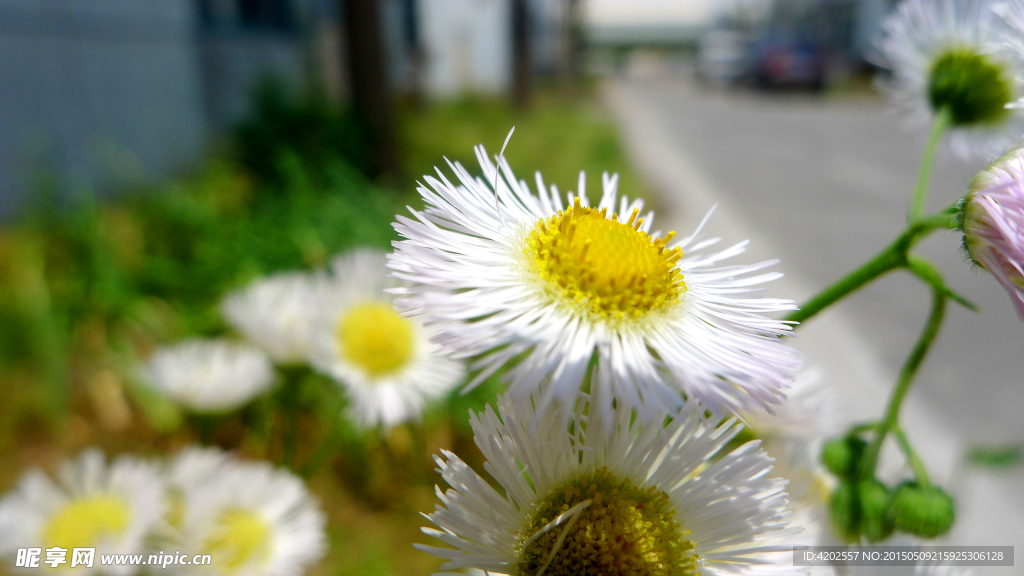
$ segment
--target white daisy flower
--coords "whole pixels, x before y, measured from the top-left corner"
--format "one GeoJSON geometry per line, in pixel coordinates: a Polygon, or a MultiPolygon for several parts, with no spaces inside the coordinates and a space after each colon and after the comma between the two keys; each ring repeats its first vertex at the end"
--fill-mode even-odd
{"type": "Polygon", "coordinates": [[[189,447],[178,453],[166,468],[169,504],[166,519],[166,533],[173,539],[182,528],[186,506],[185,499],[187,494],[195,488],[213,480],[221,471],[225,470],[231,459],[225,451],[215,448],[189,447]]]}
{"type": "Polygon", "coordinates": [[[241,290],[226,297],[221,304],[221,310],[231,326],[261,348],[276,362],[287,364],[302,362],[309,356],[307,343],[310,320],[315,313],[315,297],[318,279],[313,275],[301,273],[282,273],[258,280],[241,290]]]}
{"type": "Polygon", "coordinates": [[[393,297],[384,291],[395,284],[388,274],[384,252],[361,248],[335,260],[332,265],[332,277],[323,284],[319,300],[319,315],[312,334],[312,365],[342,385],[349,395],[351,415],[364,426],[371,427],[379,424],[387,428],[420,416],[427,401],[442,396],[463,380],[465,372],[463,365],[440,354],[439,347],[430,341],[434,331],[415,318],[403,318],[393,310],[393,297]]]}
{"type": "Polygon", "coordinates": [[[1024,95],[1019,78],[1024,69],[1024,54],[1007,45],[1007,29],[999,19],[992,0],[905,0],[883,24],[884,37],[880,44],[879,64],[891,69],[892,77],[880,85],[894,104],[906,114],[909,125],[920,126],[929,125],[944,108],[948,110],[950,126],[948,145],[959,157],[996,157],[1018,141],[1024,131],[1024,112],[1006,107],[1024,95]]]}
{"type": "Polygon", "coordinates": [[[463,358],[482,354],[473,367],[481,370],[471,387],[514,359],[515,366],[508,373],[512,393],[522,398],[550,380],[541,403],[573,401],[595,354],[612,366],[611,396],[645,411],[682,404],[681,392],[699,399],[717,413],[777,404],[800,365],[798,354],[779,339],[791,327],[764,314],[795,309],[791,300],[740,297],[781,274],[752,275],[775,262],[723,267],[720,263],[745,251],[746,241],[716,252],[706,250],[718,239],[698,240],[699,229],[681,241],[652,230],[652,212],[640,217],[644,202],[617,196],[617,176],[604,175],[602,199],[591,209],[581,172],[578,195],[568,194],[566,208],[555,186],[548,190],[537,173],[537,196],[516,178],[503,158],[500,175],[481,145],[476,151],[485,180],[472,177],[461,164],[450,164],[462,185],[452,184],[443,174],[425,179],[432,189],[418,188],[428,206],[424,212],[412,210],[414,220],[399,216],[394,228],[406,239],[395,244],[397,251],[388,258],[396,276],[414,284],[394,292],[406,295],[396,304],[412,315],[427,314],[428,323],[438,326],[445,350],[463,358]]]}
{"type": "Polygon", "coordinates": [[[176,491],[185,492],[214,478],[226,467],[232,458],[227,453],[220,449],[193,446],[180,451],[170,463],[167,470],[169,488],[176,491]]]}
{"type": "Polygon", "coordinates": [[[101,572],[116,574],[121,576],[138,572],[138,566],[101,566],[98,559],[101,554],[140,554],[144,552],[144,541],[162,518],[165,511],[165,487],[157,466],[134,458],[123,456],[108,464],[100,450],[89,449],[76,459],[63,464],[55,481],[38,469],[26,473],[16,489],[0,500],[0,555],[13,559],[19,548],[42,547],[41,561],[46,561],[46,549],[58,547],[66,550],[66,563],[56,566],[54,573],[94,574],[101,572]],[[74,548],[95,548],[94,567],[70,566],[74,548]]]}
{"type": "MultiPolygon", "coordinates": [[[[696,400],[685,403],[666,426],[667,411],[645,423],[621,403],[608,422],[582,402],[573,410],[561,404],[547,409],[540,418],[532,402],[515,402],[510,394],[499,397],[496,411],[490,407],[470,418],[476,442],[486,459],[484,467],[502,489],[498,491],[449,450],[435,458],[449,490],[436,489],[441,502],[427,518],[440,529],[423,528],[423,532],[440,540],[449,547],[416,545],[420,549],[446,559],[442,571],[473,567],[494,573],[538,576],[656,574],[717,575],[741,571],[746,574],[801,573],[797,570],[762,569],[763,556],[771,549],[765,542],[797,531],[787,526],[785,480],[768,478],[772,461],[753,441],[717,459],[716,454],[740,429],[735,420],[705,419],[705,410],[696,400]]],[[[776,550],[777,562],[792,562],[790,553],[776,550]]]]}
{"type": "Polygon", "coordinates": [[[223,340],[192,340],[169,347],[159,349],[149,360],[142,370],[144,380],[177,403],[196,412],[211,413],[229,411],[239,407],[268,389],[275,379],[272,364],[260,350],[245,345],[223,340]]]}
{"type": "MultiPolygon", "coordinates": [[[[217,473],[200,478],[190,477],[195,481],[182,486],[184,511],[179,541],[175,543],[185,555],[210,554],[211,565],[174,566],[175,571],[182,574],[209,574],[259,576],[290,576],[302,573],[326,553],[325,516],[300,479],[287,471],[276,469],[267,462],[246,462],[230,458],[217,464],[217,473]]],[[[206,455],[198,455],[207,465],[214,461],[206,455]]],[[[184,458],[197,457],[194,453],[184,458]]]]}
{"type": "Polygon", "coordinates": [[[822,447],[825,440],[839,433],[845,419],[841,413],[838,396],[834,387],[828,385],[817,367],[809,367],[800,373],[787,393],[787,400],[776,409],[775,414],[768,414],[761,411],[748,411],[739,415],[746,425],[739,437],[760,440],[765,451],[775,459],[775,472],[791,481],[787,490],[792,498],[809,505],[821,505],[826,503],[832,488],[832,479],[820,461],[822,447]]]}

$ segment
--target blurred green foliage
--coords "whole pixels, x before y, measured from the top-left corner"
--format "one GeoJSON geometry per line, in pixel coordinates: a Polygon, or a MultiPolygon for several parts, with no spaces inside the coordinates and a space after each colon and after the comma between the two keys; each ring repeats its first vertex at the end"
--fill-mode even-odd
{"type": "Polygon", "coordinates": [[[522,112],[503,99],[471,98],[439,104],[423,109],[409,108],[403,111],[401,126],[402,157],[407,181],[421,181],[424,174],[435,175],[435,166],[451,174],[443,158],[460,162],[473,174],[480,174],[473,147],[482,143],[492,157],[498,153],[510,129],[515,125],[515,131],[504,153],[518,178],[535,187],[534,171],[541,172],[546,185],[557,185],[560,191],[576,191],[580,170],[587,172],[587,193],[593,202],[600,198],[602,172],[619,173],[619,193],[644,198],[650,208],[655,208],[650,190],[631,169],[621,145],[615,124],[596,102],[589,100],[569,100],[552,93],[539,93],[532,109],[522,112]]]}
{"type": "Polygon", "coordinates": [[[366,173],[365,141],[350,116],[321,99],[295,100],[270,84],[259,95],[255,115],[237,127],[231,153],[213,156],[191,176],[99,204],[85,193],[71,206],[50,190],[21,222],[0,229],[0,459],[0,490],[8,490],[28,467],[41,466],[52,471],[61,460],[92,444],[116,453],[162,456],[199,441],[238,451],[246,457],[293,461],[295,470],[305,474],[329,516],[331,554],[314,573],[367,576],[431,573],[439,561],[410,547],[413,541],[423,542],[419,512],[433,509],[437,476],[430,456],[443,448],[453,450],[479,471],[481,462],[467,422],[468,411],[493,400],[501,386],[494,377],[469,394],[456,393],[429,409],[422,420],[385,433],[359,430],[339,415],[345,404],[334,383],[310,371],[287,372],[291,382],[230,416],[203,418],[184,415],[165,399],[134,381],[138,364],[157,346],[190,337],[223,335],[228,331],[217,308],[223,294],[263,275],[283,270],[316,269],[347,248],[366,245],[386,249],[397,238],[390,224],[405,205],[420,206],[413,181],[449,156],[477,172],[472,146],[482,141],[495,154],[512,124],[518,127],[506,154],[522,178],[532,182],[533,169],[563,190],[575,189],[580,168],[588,171],[591,195],[597,193],[601,170],[622,172],[620,190],[636,196],[644,189],[628,171],[613,126],[594,104],[541,97],[532,112],[522,114],[501,101],[480,98],[401,111],[399,126],[408,185],[397,191],[380,187],[366,173]],[[281,395],[290,385],[299,409],[294,426],[281,411],[281,395]],[[286,439],[294,428],[295,450],[286,439]]]}

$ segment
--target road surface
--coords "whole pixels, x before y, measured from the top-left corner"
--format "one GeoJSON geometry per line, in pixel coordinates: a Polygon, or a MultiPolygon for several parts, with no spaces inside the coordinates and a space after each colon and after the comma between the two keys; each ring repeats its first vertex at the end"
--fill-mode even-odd
{"type": "MultiPolygon", "coordinates": [[[[665,77],[610,79],[604,93],[621,126],[631,156],[659,193],[659,229],[668,222],[686,231],[714,204],[720,205],[710,229],[727,240],[752,240],[749,261],[779,257],[786,278],[768,294],[803,300],[874,255],[901,231],[925,135],[906,130],[878,99],[867,97],[827,98],[704,90],[683,79],[665,77]]],[[[914,251],[935,263],[952,287],[982,307],[980,315],[951,304],[939,338],[918,374],[904,413],[906,428],[941,481],[961,496],[961,517],[953,536],[958,544],[1014,545],[1024,551],[1024,468],[995,472],[964,466],[963,452],[972,445],[1024,443],[1024,328],[1005,293],[989,274],[971,269],[960,252],[961,235],[938,231],[914,251]]],[[[854,419],[881,415],[886,394],[928,315],[930,292],[906,273],[896,271],[812,320],[800,333],[797,345],[806,351],[808,363],[821,365],[843,391],[854,419]]],[[[983,162],[963,163],[947,155],[938,158],[928,207],[935,211],[959,199],[983,162]]],[[[1024,573],[1019,567],[990,572],[1001,574],[1024,573]]]]}

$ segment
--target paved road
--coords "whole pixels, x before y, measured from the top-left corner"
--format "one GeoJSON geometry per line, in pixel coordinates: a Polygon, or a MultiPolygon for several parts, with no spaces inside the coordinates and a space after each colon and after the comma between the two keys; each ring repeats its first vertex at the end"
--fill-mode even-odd
{"type": "MultiPolygon", "coordinates": [[[[913,185],[922,138],[904,132],[880,102],[865,98],[845,101],[702,91],[676,79],[616,80],[606,84],[605,98],[618,118],[631,158],[658,191],[658,227],[689,231],[714,203],[720,206],[708,229],[728,241],[752,240],[745,262],[779,258],[786,277],[770,286],[767,294],[803,300],[875,254],[902,229],[908,192],[913,185]]],[[[958,521],[944,543],[963,545],[1011,545],[1024,550],[1024,467],[1001,471],[965,467],[963,453],[971,444],[1024,442],[1024,328],[995,279],[971,271],[960,256],[958,235],[938,233],[917,249],[943,269],[950,284],[985,308],[979,315],[952,306],[945,326],[904,407],[901,421],[937,482],[949,489],[958,501],[958,521]]],[[[930,294],[912,278],[898,272],[865,289],[802,327],[794,345],[804,351],[808,364],[819,367],[839,397],[845,423],[879,417],[897,372],[926,318],[930,294]]],[[[935,172],[931,206],[935,209],[956,200],[977,168],[946,159],[935,172]]],[[[884,449],[879,475],[893,482],[908,475],[894,445],[884,449]]],[[[979,569],[979,574],[1020,575],[1020,561],[1016,567],[979,569]]]]}
{"type": "MultiPolygon", "coordinates": [[[[678,79],[624,80],[623,91],[632,106],[642,106],[662,119],[671,139],[713,179],[725,205],[739,213],[780,252],[782,270],[800,274],[811,289],[825,285],[872,256],[902,229],[907,199],[915,179],[923,136],[906,131],[881,103],[870,98],[835,100],[798,96],[777,96],[702,90],[678,79]]],[[[970,270],[959,251],[960,235],[937,233],[917,250],[937,264],[951,285],[983,308],[981,315],[952,306],[940,338],[923,368],[912,392],[966,443],[1024,442],[1024,324],[1017,319],[1007,296],[989,275],[970,270]]],[[[927,316],[929,293],[907,274],[895,273],[839,305],[891,374],[898,370],[927,316]]],[[[963,195],[968,181],[982,164],[968,165],[950,157],[940,158],[933,179],[930,206],[936,210],[963,195]]],[[[691,221],[699,214],[673,214],[676,219],[691,221]]]]}

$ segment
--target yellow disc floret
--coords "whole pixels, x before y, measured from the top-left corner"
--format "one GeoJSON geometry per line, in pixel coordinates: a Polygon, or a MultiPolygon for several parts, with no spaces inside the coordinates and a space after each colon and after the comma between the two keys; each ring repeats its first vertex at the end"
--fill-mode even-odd
{"type": "Polygon", "coordinates": [[[381,377],[398,371],[407,366],[413,356],[415,341],[413,327],[409,320],[402,318],[389,306],[380,302],[373,301],[355,305],[338,322],[337,331],[341,352],[345,359],[360,367],[373,377],[381,377]]]}
{"type": "Polygon", "coordinates": [[[125,531],[130,523],[131,511],[126,502],[115,496],[100,494],[71,500],[48,520],[43,530],[43,540],[46,547],[58,547],[70,550],[77,547],[95,547],[100,539],[117,536],[125,531]]]}
{"type": "Polygon", "coordinates": [[[242,509],[227,509],[220,514],[206,540],[203,553],[210,554],[216,565],[227,571],[232,571],[252,561],[261,561],[269,555],[271,540],[271,531],[267,521],[254,511],[242,509]]]}
{"type": "Polygon", "coordinates": [[[521,543],[513,576],[535,576],[543,572],[544,576],[694,576],[699,573],[692,542],[686,539],[689,533],[680,527],[668,496],[655,487],[638,487],[627,479],[619,478],[602,468],[574,478],[554,490],[539,503],[528,525],[520,534],[521,543]],[[555,526],[549,526],[555,519],[588,500],[589,504],[574,519],[571,515],[555,526]]]}
{"type": "Polygon", "coordinates": [[[666,245],[674,236],[674,231],[661,238],[654,238],[639,229],[643,221],[635,208],[627,223],[619,222],[617,215],[607,216],[607,209],[598,210],[581,206],[578,196],[572,208],[538,222],[528,236],[525,252],[534,270],[558,300],[571,303],[585,312],[607,319],[636,318],[678,302],[680,294],[686,289],[682,274],[675,264],[683,254],[680,248],[667,249],[666,245]]]}

